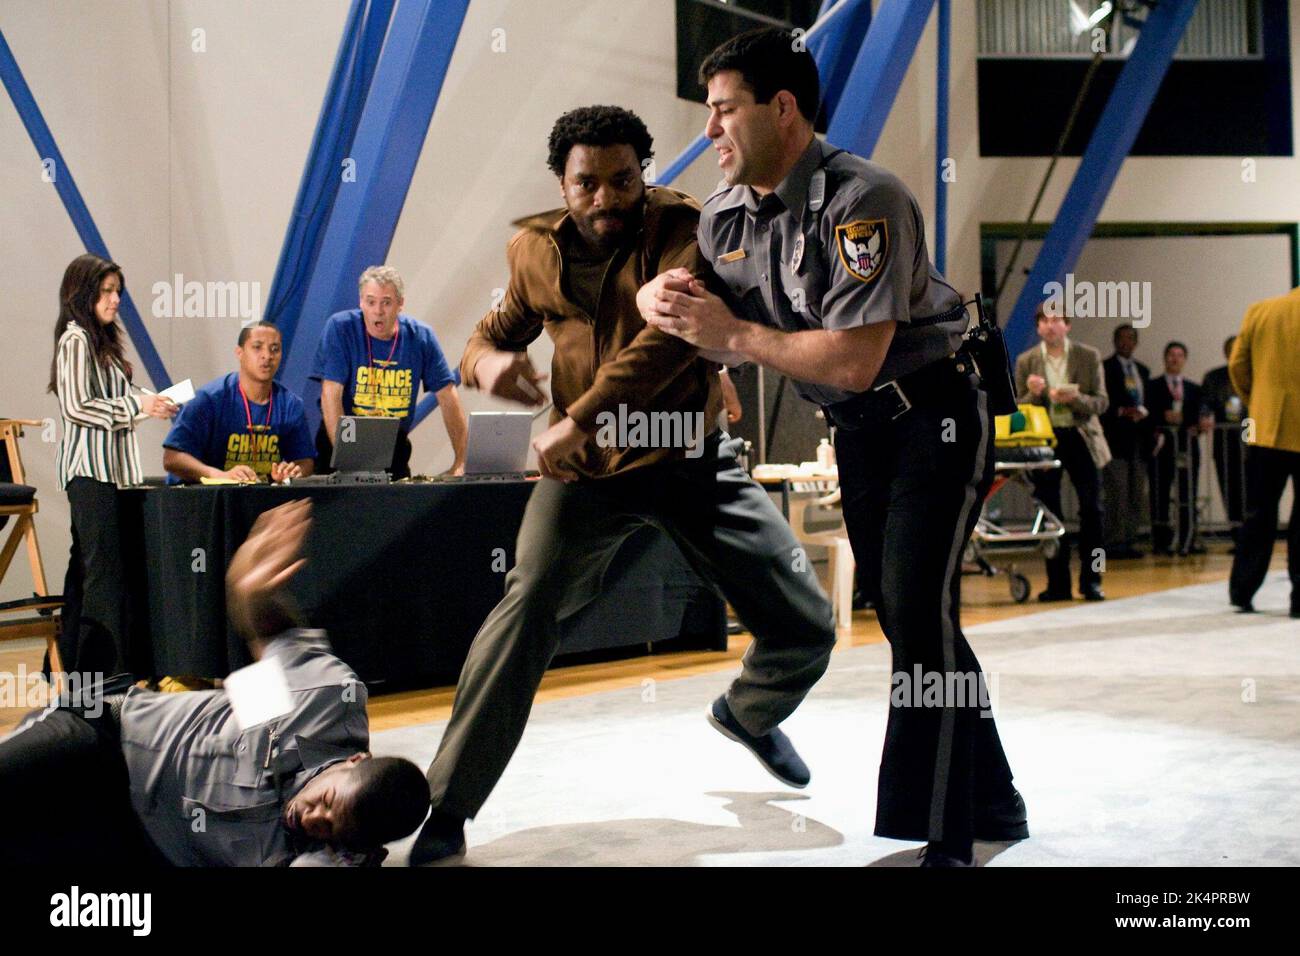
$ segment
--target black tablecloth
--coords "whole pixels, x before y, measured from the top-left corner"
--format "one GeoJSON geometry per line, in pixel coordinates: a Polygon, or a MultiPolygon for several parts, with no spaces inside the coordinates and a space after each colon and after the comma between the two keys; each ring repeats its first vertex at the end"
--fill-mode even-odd
{"type": "MultiPolygon", "coordinates": [[[[224,570],[258,514],[290,499],[311,498],[314,523],[306,544],[308,563],[289,587],[313,626],[326,628],[337,653],[367,682],[407,685],[454,682],[478,627],[503,594],[505,573],[514,564],[515,537],[534,482],[486,481],[358,486],[202,486],[140,489],[123,492],[124,560],[147,577],[147,586],[133,589],[132,631],[135,645],[145,653],[136,665],[139,672],[220,677],[249,660],[243,641],[226,625],[224,570]]],[[[562,652],[641,644],[687,634],[712,647],[726,647],[723,604],[709,585],[696,576],[671,540],[655,529],[645,527],[625,544],[599,600],[566,623],[562,652]]]]}

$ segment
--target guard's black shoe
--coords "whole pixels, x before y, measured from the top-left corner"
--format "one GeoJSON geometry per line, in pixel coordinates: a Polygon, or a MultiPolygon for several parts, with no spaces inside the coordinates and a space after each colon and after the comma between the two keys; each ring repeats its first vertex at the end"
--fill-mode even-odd
{"type": "Polygon", "coordinates": [[[1013,789],[1009,797],[976,812],[973,829],[975,839],[987,842],[1012,842],[1027,839],[1029,835],[1027,823],[1027,809],[1019,792],[1013,789]]]}
{"type": "Polygon", "coordinates": [[[1037,600],[1042,603],[1072,601],[1072,594],[1067,590],[1061,590],[1049,588],[1038,594],[1037,600]]]}
{"type": "Polygon", "coordinates": [[[1091,584],[1086,586],[1081,587],[1081,594],[1085,601],[1101,601],[1105,600],[1105,595],[1099,584],[1091,584]]]}
{"type": "Polygon", "coordinates": [[[976,866],[973,854],[964,859],[936,848],[932,843],[919,852],[920,861],[920,868],[971,868],[976,866]]]}
{"type": "Polygon", "coordinates": [[[408,866],[419,866],[463,854],[466,850],[463,818],[445,813],[435,808],[425,822],[411,848],[408,862],[408,866]]]}
{"type": "Polygon", "coordinates": [[[715,700],[707,719],[719,732],[749,749],[769,773],[784,784],[799,789],[806,787],[810,780],[810,771],[798,754],[789,739],[778,727],[761,736],[753,736],[740,725],[730,710],[724,695],[715,700]]]}
{"type": "Polygon", "coordinates": [[[1255,611],[1252,601],[1248,600],[1244,601],[1238,601],[1234,600],[1232,603],[1239,613],[1254,613],[1255,611]]]}

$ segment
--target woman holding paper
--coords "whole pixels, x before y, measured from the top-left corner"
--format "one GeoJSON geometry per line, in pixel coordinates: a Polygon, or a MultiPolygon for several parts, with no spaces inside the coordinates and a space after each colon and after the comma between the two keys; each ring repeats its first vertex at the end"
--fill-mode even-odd
{"type": "Polygon", "coordinates": [[[132,364],[125,358],[122,329],[116,320],[124,283],[121,267],[96,255],[86,253],[69,263],[61,283],[49,391],[57,394],[63,426],[56,461],[60,487],[67,490],[72,522],[72,545],[65,584],[60,649],[66,667],[84,672],[100,672],[105,676],[129,672],[126,635],[116,489],[142,483],[142,475],[134,423],[139,417],[172,418],[177,407],[164,396],[131,393],[132,364]]]}

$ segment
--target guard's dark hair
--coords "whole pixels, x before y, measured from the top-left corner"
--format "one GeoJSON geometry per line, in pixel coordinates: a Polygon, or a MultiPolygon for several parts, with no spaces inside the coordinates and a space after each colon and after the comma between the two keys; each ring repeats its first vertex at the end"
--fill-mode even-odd
{"type": "Polygon", "coordinates": [[[598,146],[631,145],[642,168],[653,155],[653,140],[644,122],[634,113],[621,107],[598,105],[578,108],[564,114],[557,119],[550,134],[548,144],[548,167],[557,176],[562,177],[570,150],[576,145],[598,146]]]}
{"type": "Polygon", "coordinates": [[[54,330],[55,355],[52,359],[47,392],[57,393],[57,354],[59,341],[70,323],[80,326],[88,334],[92,359],[105,369],[112,361],[121,366],[129,381],[133,374],[132,364],[126,360],[120,325],[115,321],[107,325],[99,322],[95,310],[104,278],[113,273],[118,278],[121,294],[125,295],[125,282],[121,267],[113,262],[94,254],[86,253],[74,259],[66,268],[59,290],[59,311],[54,330]]]}
{"type": "Polygon", "coordinates": [[[1136,340],[1140,335],[1131,323],[1125,323],[1118,326],[1114,329],[1112,338],[1113,343],[1117,343],[1121,333],[1125,331],[1132,331],[1136,340]]]}
{"type": "Polygon", "coordinates": [[[422,823],[429,810],[430,790],[424,772],[408,759],[392,757],[373,757],[357,763],[350,772],[355,775],[357,787],[351,814],[352,824],[345,842],[350,849],[369,852],[408,835],[422,823]]]}
{"type": "Polygon", "coordinates": [[[278,331],[278,327],[274,322],[267,320],[260,320],[254,323],[250,323],[242,327],[239,333],[237,342],[237,346],[242,347],[245,343],[253,329],[262,327],[274,329],[278,331]]]}
{"type": "Polygon", "coordinates": [[[1234,334],[1225,339],[1223,346],[1224,352],[1230,352],[1238,335],[1234,334]]]}
{"type": "Polygon", "coordinates": [[[820,93],[818,70],[813,56],[805,49],[801,40],[788,30],[770,27],[748,31],[726,41],[709,54],[699,68],[699,82],[705,86],[716,73],[731,70],[739,72],[758,103],[769,103],[780,90],[787,90],[794,96],[801,114],[810,122],[814,121],[818,113],[820,93]]]}
{"type": "Polygon", "coordinates": [[[1176,340],[1171,340],[1165,346],[1163,354],[1167,355],[1172,348],[1181,348],[1186,356],[1189,352],[1187,347],[1183,342],[1176,340]]]}

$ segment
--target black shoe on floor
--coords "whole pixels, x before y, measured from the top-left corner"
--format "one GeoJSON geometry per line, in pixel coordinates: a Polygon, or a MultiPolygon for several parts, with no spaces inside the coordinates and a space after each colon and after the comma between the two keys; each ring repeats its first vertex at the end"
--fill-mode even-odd
{"type": "Polygon", "coordinates": [[[1092,584],[1081,587],[1081,594],[1084,600],[1096,602],[1105,600],[1104,592],[1099,584],[1092,584]]]}
{"type": "Polygon", "coordinates": [[[463,818],[445,813],[435,808],[430,813],[411,848],[408,861],[408,866],[420,866],[464,854],[466,850],[463,818]]]}
{"type": "Polygon", "coordinates": [[[975,867],[973,852],[965,859],[943,851],[931,843],[918,852],[921,860],[920,867],[925,868],[971,868],[975,867]]]}
{"type": "Polygon", "coordinates": [[[753,736],[740,725],[732,713],[723,695],[714,701],[707,719],[719,732],[749,749],[769,773],[784,784],[799,789],[806,787],[810,780],[810,771],[798,754],[789,739],[778,727],[762,736],[753,736]]]}
{"type": "Polygon", "coordinates": [[[1057,590],[1049,588],[1038,594],[1037,600],[1042,603],[1072,601],[1072,595],[1070,591],[1066,590],[1057,590]]]}
{"type": "Polygon", "coordinates": [[[976,811],[973,830],[975,839],[987,842],[1013,842],[1029,838],[1026,806],[1019,792],[1013,789],[1009,797],[999,802],[990,804],[985,809],[976,811]]]}

